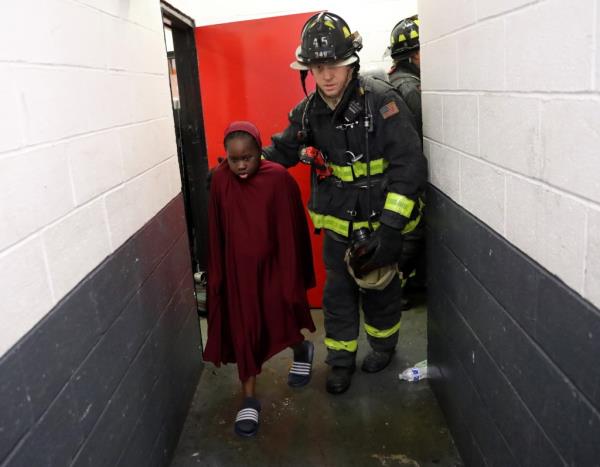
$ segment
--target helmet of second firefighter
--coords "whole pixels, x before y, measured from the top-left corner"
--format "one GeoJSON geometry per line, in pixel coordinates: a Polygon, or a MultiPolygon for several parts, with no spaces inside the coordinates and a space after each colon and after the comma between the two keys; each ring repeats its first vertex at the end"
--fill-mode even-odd
{"type": "Polygon", "coordinates": [[[390,45],[388,48],[390,55],[396,60],[406,58],[413,52],[419,49],[420,45],[419,38],[419,20],[417,14],[408,18],[403,19],[394,26],[390,38],[390,45]]]}

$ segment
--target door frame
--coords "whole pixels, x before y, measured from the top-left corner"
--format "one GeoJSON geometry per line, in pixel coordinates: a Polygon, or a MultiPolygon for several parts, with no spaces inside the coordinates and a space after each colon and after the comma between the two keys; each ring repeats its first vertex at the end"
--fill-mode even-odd
{"type": "Polygon", "coordinates": [[[173,110],[183,197],[185,209],[193,268],[195,272],[206,271],[207,265],[208,226],[207,213],[208,197],[207,182],[208,164],[198,69],[198,59],[195,42],[195,24],[193,20],[166,2],[160,1],[163,23],[172,30],[180,108],[173,110]]]}

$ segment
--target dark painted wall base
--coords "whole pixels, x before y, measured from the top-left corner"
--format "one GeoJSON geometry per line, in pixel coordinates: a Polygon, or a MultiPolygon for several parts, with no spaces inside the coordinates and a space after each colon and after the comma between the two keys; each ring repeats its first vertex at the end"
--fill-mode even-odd
{"type": "Polygon", "coordinates": [[[202,367],[200,335],[193,292],[192,274],[182,198],[178,196],[129,240],[92,272],[13,348],[0,361],[0,466],[133,466],[167,465],[177,440],[202,367]]]}
{"type": "Polygon", "coordinates": [[[440,402],[466,465],[529,466],[545,467],[559,465],[600,466],[600,311],[437,189],[430,187],[428,198],[429,349],[428,358],[435,374],[431,384],[440,402]]]}

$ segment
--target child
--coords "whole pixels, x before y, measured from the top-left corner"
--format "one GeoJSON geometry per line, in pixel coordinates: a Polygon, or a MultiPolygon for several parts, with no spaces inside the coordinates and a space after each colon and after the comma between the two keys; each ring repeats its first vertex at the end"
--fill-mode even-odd
{"type": "Polygon", "coordinates": [[[271,357],[287,347],[292,347],[295,359],[288,375],[288,384],[296,388],[309,383],[314,349],[312,342],[304,340],[301,329],[315,330],[306,296],[306,289],[314,286],[314,273],[308,228],[297,184],[281,165],[261,159],[261,142],[258,129],[250,122],[232,122],[225,131],[224,142],[227,159],[214,169],[211,179],[209,211],[208,305],[208,336],[203,358],[218,366],[222,363],[237,363],[240,380],[245,398],[234,425],[237,435],[252,436],[258,431],[260,404],[255,397],[256,375],[260,374],[262,364],[271,357]]]}

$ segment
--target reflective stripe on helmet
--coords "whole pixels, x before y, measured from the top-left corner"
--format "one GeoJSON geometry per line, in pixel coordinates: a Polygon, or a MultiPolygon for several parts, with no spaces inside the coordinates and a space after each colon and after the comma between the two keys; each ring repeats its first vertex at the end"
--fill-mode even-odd
{"type": "Polygon", "coordinates": [[[384,205],[384,209],[397,213],[405,217],[410,218],[415,202],[403,195],[397,194],[398,193],[389,192],[387,195],[386,200],[384,205]]]}
{"type": "Polygon", "coordinates": [[[358,345],[357,340],[345,341],[338,341],[331,338],[325,338],[324,342],[327,348],[331,350],[352,352],[356,352],[358,345]]]}
{"type": "Polygon", "coordinates": [[[390,328],[381,330],[369,325],[366,322],[364,325],[366,333],[369,335],[376,338],[385,338],[389,337],[398,331],[401,325],[400,320],[397,324],[390,328]]]}
{"type": "MultiPolygon", "coordinates": [[[[342,166],[333,164],[329,164],[333,171],[334,176],[345,182],[352,182],[356,178],[367,175],[367,163],[358,161],[349,166],[342,166]]],[[[370,175],[376,175],[384,173],[390,163],[382,158],[375,159],[370,162],[370,175]]]]}

